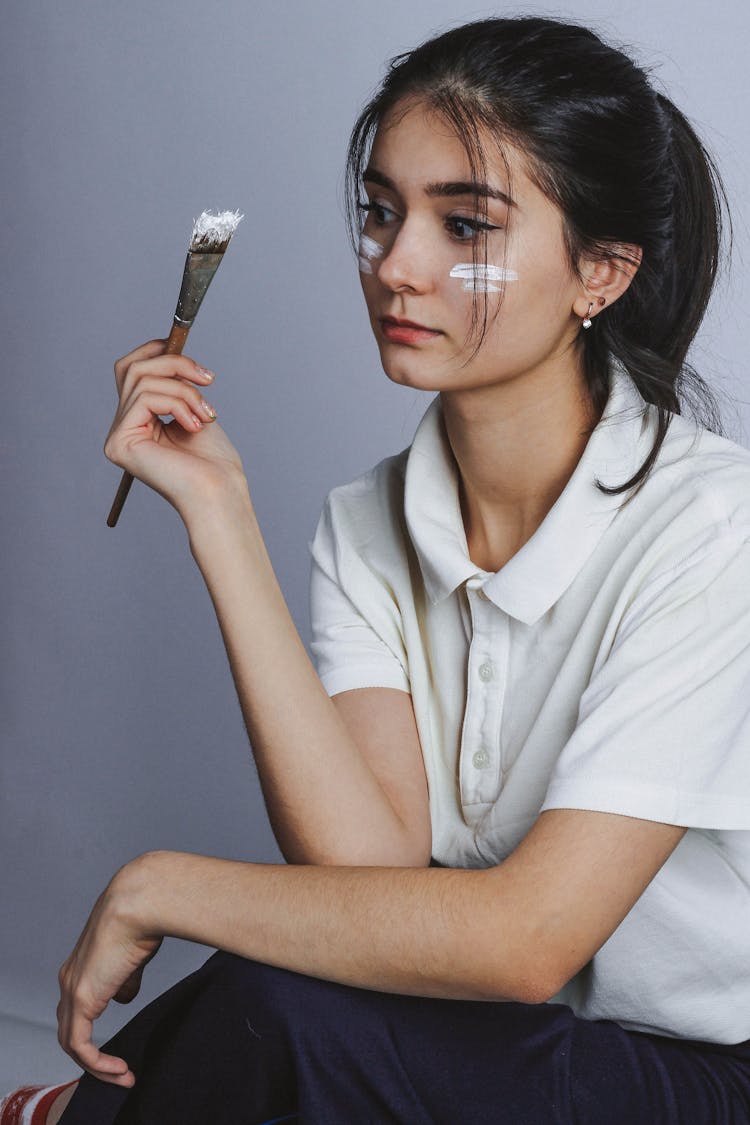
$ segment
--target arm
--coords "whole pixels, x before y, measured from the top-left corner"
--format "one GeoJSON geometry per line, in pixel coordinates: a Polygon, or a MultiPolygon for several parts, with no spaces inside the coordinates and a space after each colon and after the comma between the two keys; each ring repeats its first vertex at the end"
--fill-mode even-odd
{"type": "Polygon", "coordinates": [[[276,579],[246,489],[240,487],[232,510],[225,492],[206,508],[188,507],[184,513],[194,555],[211,594],[221,628],[272,826],[285,858],[292,863],[423,866],[430,862],[431,836],[427,783],[410,695],[390,688],[366,688],[329,698],[303,646],[276,579]]]}
{"type": "Polygon", "coordinates": [[[256,518],[238,455],[217,424],[209,425],[200,392],[212,379],[188,357],[162,356],[160,342],[151,342],[117,362],[115,369],[121,404],[104,450],[109,458],[162,493],[176,507],[186,525],[192,550],[216,607],[271,822],[282,851],[289,862],[400,865],[429,864],[431,840],[427,786],[411,699],[405,692],[383,688],[344,692],[333,702],[326,693],[300,639],[275,576],[256,518]],[[175,421],[164,427],[155,414],[173,413],[175,421]]]}
{"type": "Polygon", "coordinates": [[[545,813],[505,863],[486,870],[435,869],[417,870],[282,867],[248,864],[177,853],[148,854],[132,869],[134,911],[147,930],[220,947],[246,957],[350,985],[386,991],[460,999],[546,1001],[589,960],[619,924],[684,834],[684,828],[609,814],[554,809],[545,813]],[[197,918],[189,888],[197,888],[205,908],[197,918]]]}
{"type": "Polygon", "coordinates": [[[166,934],[211,945],[270,964],[359,987],[420,995],[486,1000],[546,1001],[587,962],[617,927],[685,833],[685,828],[617,815],[574,810],[552,810],[541,814],[531,831],[505,863],[486,871],[257,865],[170,852],[146,854],[117,874],[61,973],[61,1043],[77,1061],[97,1075],[129,1086],[134,1081],[124,1062],[101,1054],[91,1043],[91,1022],[118,988],[129,999],[136,993],[141,970],[132,965],[166,934]]]}

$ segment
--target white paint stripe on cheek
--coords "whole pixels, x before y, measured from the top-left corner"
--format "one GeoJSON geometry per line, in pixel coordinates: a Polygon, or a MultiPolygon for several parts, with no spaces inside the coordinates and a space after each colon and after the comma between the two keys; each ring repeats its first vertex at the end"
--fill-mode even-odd
{"type": "Polygon", "coordinates": [[[498,292],[503,291],[504,283],[518,280],[518,273],[514,270],[507,269],[493,264],[477,264],[471,263],[458,263],[450,270],[449,277],[463,280],[463,289],[471,291],[498,292]]]}
{"type": "Polygon", "coordinates": [[[359,249],[360,254],[368,259],[377,258],[382,256],[384,252],[384,247],[375,240],[366,235],[362,234],[360,238],[359,249]]]}
{"type": "Polygon", "coordinates": [[[373,274],[372,259],[376,259],[382,256],[384,252],[383,246],[373,239],[366,235],[362,234],[360,236],[358,252],[359,256],[359,271],[365,274],[373,274]]]}

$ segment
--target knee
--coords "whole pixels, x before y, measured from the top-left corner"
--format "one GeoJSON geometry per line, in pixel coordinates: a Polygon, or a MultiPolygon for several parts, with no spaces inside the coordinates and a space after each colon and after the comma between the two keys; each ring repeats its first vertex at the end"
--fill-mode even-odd
{"type": "Polygon", "coordinates": [[[205,967],[211,996],[223,1008],[240,1009],[250,1031],[262,1035],[263,1029],[275,1031],[297,1029],[312,1016],[318,1024],[330,1004],[329,993],[341,990],[341,986],[225,952],[219,952],[212,957],[205,967]]]}
{"type": "Polygon", "coordinates": [[[300,974],[227,952],[219,951],[208,960],[201,972],[205,972],[207,981],[214,990],[244,995],[282,995],[288,991],[298,991],[305,987],[305,982],[314,980],[300,974]]]}

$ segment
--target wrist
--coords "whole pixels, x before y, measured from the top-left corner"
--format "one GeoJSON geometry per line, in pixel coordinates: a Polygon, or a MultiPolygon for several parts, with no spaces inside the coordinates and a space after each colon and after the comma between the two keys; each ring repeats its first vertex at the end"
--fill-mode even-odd
{"type": "Polygon", "coordinates": [[[207,482],[198,490],[194,490],[181,501],[178,510],[187,531],[191,552],[200,566],[204,557],[209,558],[218,551],[224,550],[237,536],[261,536],[246,480],[242,474],[220,482],[207,482]]]}
{"type": "Polygon", "coordinates": [[[127,863],[114,875],[107,892],[111,911],[136,938],[151,938],[164,936],[160,929],[158,905],[160,896],[159,889],[163,884],[165,867],[169,861],[170,852],[146,852],[127,863]]]}
{"type": "Polygon", "coordinates": [[[224,512],[232,514],[241,510],[252,510],[252,504],[246,479],[242,470],[230,467],[215,473],[212,466],[184,489],[172,501],[187,528],[189,534],[193,527],[198,528],[208,518],[215,518],[215,514],[224,512]]]}

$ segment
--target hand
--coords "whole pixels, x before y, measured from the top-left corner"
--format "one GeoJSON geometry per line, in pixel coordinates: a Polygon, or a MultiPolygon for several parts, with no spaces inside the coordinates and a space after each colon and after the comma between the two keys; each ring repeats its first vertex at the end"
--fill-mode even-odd
{"type": "Polygon", "coordinates": [[[162,937],[146,934],[143,922],[136,917],[131,872],[138,865],[136,861],[118,872],[96,903],[81,935],[59,973],[61,999],[57,1009],[58,1037],[61,1046],[84,1070],[101,1080],[125,1087],[133,1086],[135,1078],[124,1059],[102,1053],[94,1044],[92,1038],[94,1020],[102,1014],[111,999],[127,1004],[138,994],[145,965],[153,958],[161,945],[162,937]]]}
{"type": "Polygon", "coordinates": [[[213,375],[187,356],[164,355],[166,341],[154,340],[134,350],[115,363],[115,377],[119,395],[119,405],[104,447],[105,456],[158,491],[177,508],[204,493],[211,495],[230,481],[246,490],[241,461],[235,448],[215,421],[215,410],[207,404],[201,393],[213,383],[213,375]],[[167,423],[161,421],[160,416],[172,415],[173,420],[167,423]]]}

